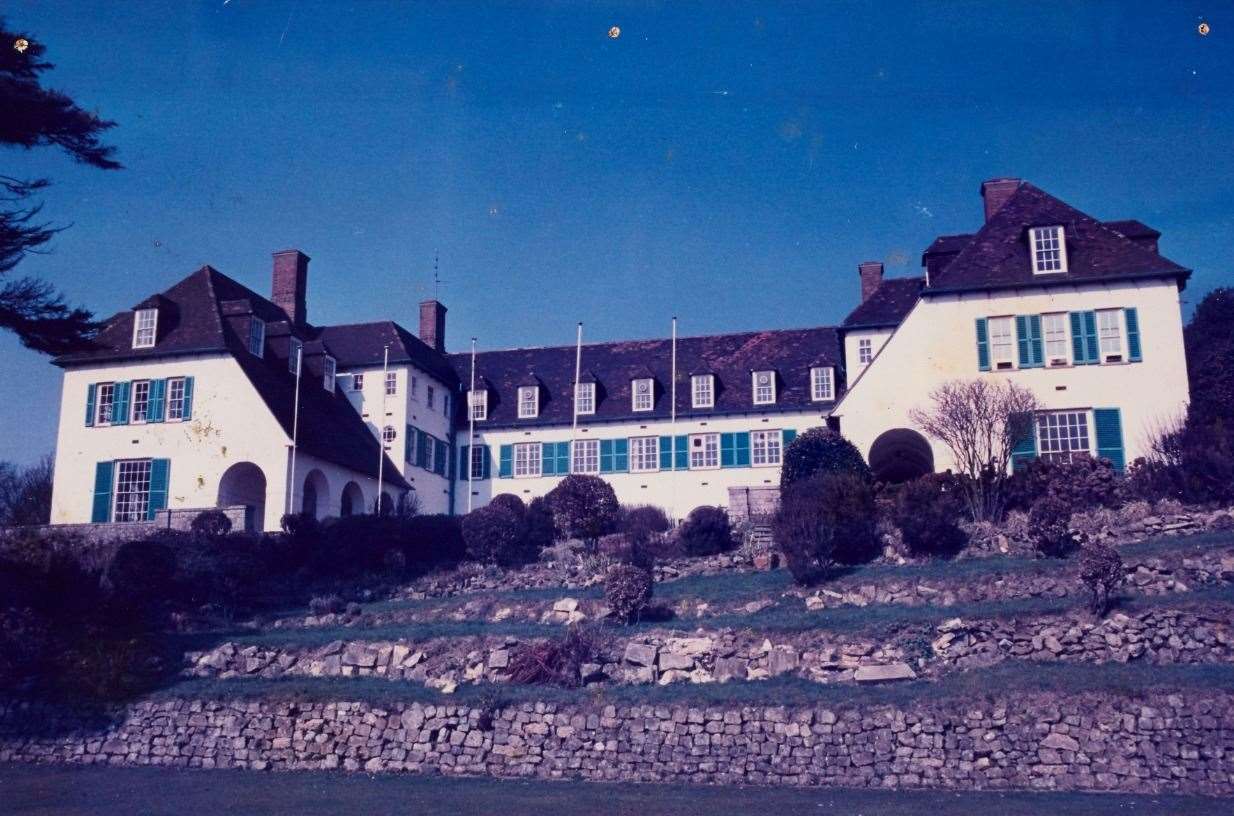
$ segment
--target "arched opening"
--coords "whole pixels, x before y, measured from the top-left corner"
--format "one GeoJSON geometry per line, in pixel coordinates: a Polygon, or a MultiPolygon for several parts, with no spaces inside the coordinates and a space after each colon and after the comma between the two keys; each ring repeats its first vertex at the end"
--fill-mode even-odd
{"type": "Polygon", "coordinates": [[[225,471],[220,479],[218,491],[217,506],[224,507],[243,505],[245,509],[245,529],[251,531],[259,531],[264,529],[264,522],[266,487],[266,479],[261,469],[251,462],[240,462],[231,466],[225,471]]]}
{"type": "Polygon", "coordinates": [[[321,518],[328,514],[329,502],[329,487],[325,476],[320,469],[313,468],[306,476],[303,485],[302,493],[301,512],[316,518],[321,518]]]}
{"type": "Polygon", "coordinates": [[[899,428],[883,432],[874,442],[869,452],[868,462],[877,479],[889,483],[902,483],[933,472],[934,468],[933,454],[929,442],[919,433],[911,429],[899,428]]]}
{"type": "Polygon", "coordinates": [[[341,496],[340,509],[340,515],[345,517],[364,513],[364,498],[361,489],[357,483],[353,481],[349,481],[343,488],[341,496]]]}

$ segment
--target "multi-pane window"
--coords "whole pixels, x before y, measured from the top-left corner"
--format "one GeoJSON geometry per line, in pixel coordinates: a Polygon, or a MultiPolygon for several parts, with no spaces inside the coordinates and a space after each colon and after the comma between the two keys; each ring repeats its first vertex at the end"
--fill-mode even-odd
{"type": "Polygon", "coordinates": [[[302,354],[302,342],[293,337],[289,342],[288,369],[291,374],[297,374],[302,354]]]}
{"type": "Polygon", "coordinates": [[[811,395],[813,401],[826,401],[834,399],[834,369],[830,367],[813,367],[811,371],[811,395]]]}
{"type": "Polygon", "coordinates": [[[1101,357],[1103,361],[1122,360],[1121,315],[1120,310],[1103,310],[1096,313],[1101,357]]]}
{"type": "Polygon", "coordinates": [[[167,395],[166,416],[167,420],[180,420],[184,419],[185,397],[185,378],[172,378],[167,381],[167,395]]]}
{"type": "Polygon", "coordinates": [[[1033,271],[1037,274],[1059,272],[1066,272],[1066,255],[1063,226],[1049,226],[1033,228],[1030,232],[1030,243],[1032,251],[1033,265],[1033,271]]]}
{"type": "Polygon", "coordinates": [[[388,396],[392,396],[397,394],[397,372],[390,371],[385,374],[384,387],[384,393],[388,396]]]}
{"type": "Polygon", "coordinates": [[[405,433],[405,454],[406,462],[411,463],[416,462],[416,454],[418,435],[411,426],[407,426],[405,433]]]}
{"type": "Polygon", "coordinates": [[[629,464],[632,472],[642,472],[657,471],[659,467],[659,437],[637,437],[629,439],[629,464]]]}
{"type": "Polygon", "coordinates": [[[480,479],[484,478],[484,469],[486,449],[485,446],[473,445],[469,450],[470,479],[480,479]]]}
{"type": "Polygon", "coordinates": [[[595,383],[577,383],[575,393],[575,405],[576,413],[580,415],[590,415],[595,413],[595,383]]]}
{"type": "Polygon", "coordinates": [[[1088,422],[1088,411],[1064,411],[1038,414],[1036,418],[1038,441],[1038,450],[1042,458],[1067,461],[1090,454],[1090,438],[1088,422]]]}
{"type": "Polygon", "coordinates": [[[648,411],[652,410],[654,403],[654,383],[652,378],[643,378],[641,379],[636,379],[632,381],[632,411],[648,411]]]}
{"type": "Polygon", "coordinates": [[[157,309],[150,308],[137,310],[135,314],[133,348],[149,348],[155,346],[157,322],[157,309]]]}
{"type": "Polygon", "coordinates": [[[426,385],[426,398],[425,403],[427,408],[431,409],[434,408],[435,400],[435,388],[431,385],[426,385]]]}
{"type": "Polygon", "coordinates": [[[124,460],[117,462],[117,468],[113,520],[117,522],[126,522],[141,521],[146,519],[149,507],[151,472],[152,461],[148,459],[141,460],[124,460]]]}
{"type": "Polygon", "coordinates": [[[333,357],[325,356],[323,366],[323,387],[328,391],[333,393],[335,389],[336,371],[336,362],[333,357]]]}
{"type": "Polygon", "coordinates": [[[538,416],[539,389],[535,386],[522,386],[518,388],[518,418],[534,418],[538,416]]]}
{"type": "Polygon", "coordinates": [[[109,425],[113,420],[113,412],[115,392],[115,383],[102,383],[97,386],[96,393],[96,406],[95,425],[109,425]]]}
{"type": "Polygon", "coordinates": [[[364,375],[361,373],[357,373],[352,376],[352,384],[351,389],[354,391],[361,391],[363,388],[364,375]]]}
{"type": "Polygon", "coordinates": [[[542,462],[541,458],[542,448],[540,443],[519,443],[514,445],[514,477],[537,477],[541,475],[542,469],[542,462]]]}
{"type": "Polygon", "coordinates": [[[591,474],[599,473],[599,440],[592,439],[590,440],[575,440],[572,444],[573,453],[572,472],[576,473],[591,474]]]}
{"type": "Polygon", "coordinates": [[[751,432],[751,461],[754,466],[767,465],[777,465],[781,464],[782,438],[782,432],[778,430],[766,430],[751,432]]]}
{"type": "Polygon", "coordinates": [[[393,426],[387,425],[382,429],[382,438],[384,445],[388,447],[396,440],[397,434],[395,429],[393,426]]]}
{"type": "Polygon", "coordinates": [[[133,381],[131,388],[132,414],[131,422],[136,423],[142,423],[147,421],[149,413],[150,380],[133,381]]]}
{"type": "Polygon", "coordinates": [[[426,464],[427,469],[432,470],[435,460],[435,447],[438,442],[432,435],[424,435],[423,438],[424,451],[423,458],[426,464]]]}
{"type": "Polygon", "coordinates": [[[868,364],[872,359],[873,354],[872,347],[872,339],[868,338],[862,338],[858,340],[858,359],[860,364],[868,364]]]}
{"type": "Polygon", "coordinates": [[[757,405],[771,404],[775,402],[775,375],[773,371],[756,371],[752,373],[753,391],[753,402],[757,405]]]}
{"type": "Polygon", "coordinates": [[[1045,355],[1050,365],[1065,365],[1069,360],[1067,316],[1063,313],[1042,314],[1042,328],[1045,345],[1045,355]]]}
{"type": "Polygon", "coordinates": [[[1008,369],[1012,367],[1014,346],[1013,319],[1009,317],[988,318],[988,329],[990,349],[993,364],[996,369],[1008,369]]]}
{"type": "Polygon", "coordinates": [[[713,375],[708,374],[692,375],[692,408],[709,408],[714,407],[714,384],[713,375]]]}
{"type": "Polygon", "coordinates": [[[478,421],[487,419],[487,414],[488,392],[485,390],[473,390],[468,392],[469,402],[471,409],[471,418],[478,421]]]}
{"type": "Polygon", "coordinates": [[[248,350],[253,354],[261,358],[264,353],[265,329],[265,322],[255,317],[251,317],[249,326],[248,350]]]}
{"type": "Polygon", "coordinates": [[[689,439],[689,465],[691,469],[710,469],[719,467],[719,451],[720,445],[719,434],[692,434],[689,439]]]}

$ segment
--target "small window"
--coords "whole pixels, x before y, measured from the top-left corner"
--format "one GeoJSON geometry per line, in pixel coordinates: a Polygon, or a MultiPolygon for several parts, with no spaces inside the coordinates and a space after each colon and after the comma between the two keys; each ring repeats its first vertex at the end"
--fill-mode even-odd
{"type": "Polygon", "coordinates": [[[382,440],[387,449],[394,443],[397,437],[396,429],[392,426],[386,425],[382,431],[382,440]]]}
{"type": "Polygon", "coordinates": [[[336,362],[334,358],[328,355],[324,357],[323,370],[323,387],[332,394],[335,390],[336,372],[336,362]]]}
{"type": "Polygon", "coordinates": [[[352,377],[351,391],[362,391],[363,387],[364,377],[363,373],[356,373],[352,377]]]}
{"type": "Polygon", "coordinates": [[[541,443],[520,443],[514,445],[514,477],[540,477],[542,470],[542,450],[541,443]]]}
{"type": "Polygon", "coordinates": [[[1101,359],[1104,362],[1120,362],[1124,360],[1121,327],[1122,314],[1120,310],[1102,310],[1096,312],[1101,359]]]}
{"type": "Polygon", "coordinates": [[[751,432],[751,461],[754,466],[772,466],[781,464],[782,433],[779,429],[751,432]]]}
{"type": "Polygon", "coordinates": [[[518,388],[518,418],[535,418],[538,416],[539,388],[535,386],[522,386],[518,388]]]}
{"type": "Polygon", "coordinates": [[[1042,458],[1068,462],[1090,454],[1090,437],[1087,411],[1062,411],[1037,414],[1036,418],[1038,442],[1038,450],[1042,458]]]}
{"type": "Polygon", "coordinates": [[[256,356],[260,357],[264,356],[265,329],[265,323],[256,317],[250,318],[250,331],[248,341],[248,350],[256,356]]]}
{"type": "Polygon", "coordinates": [[[1013,328],[1013,319],[1009,317],[999,317],[997,318],[989,318],[987,322],[992,363],[995,369],[1006,370],[1013,368],[1014,335],[1013,328]]]}
{"type": "Polygon", "coordinates": [[[811,371],[811,393],[813,401],[828,401],[834,399],[834,369],[830,367],[813,367],[811,371]]]}
{"type": "Polygon", "coordinates": [[[418,377],[413,374],[410,379],[410,395],[412,399],[418,399],[418,377]]]}
{"type": "Polygon", "coordinates": [[[629,439],[629,464],[632,472],[651,472],[659,470],[659,437],[653,436],[649,437],[637,437],[629,439]]]}
{"type": "Polygon", "coordinates": [[[1042,314],[1042,329],[1045,346],[1045,355],[1050,366],[1066,366],[1069,362],[1069,349],[1067,319],[1065,314],[1061,313],[1042,314]]]}
{"type": "Polygon", "coordinates": [[[423,438],[425,466],[427,470],[432,470],[435,463],[435,446],[440,443],[435,437],[426,434],[423,438]]]}
{"type": "Polygon", "coordinates": [[[872,339],[868,338],[862,338],[858,340],[858,356],[859,364],[865,365],[871,362],[873,354],[872,347],[872,339]]]}
{"type": "Polygon", "coordinates": [[[407,426],[405,433],[405,451],[407,464],[416,462],[416,452],[418,435],[411,426],[407,426]]]}
{"type": "Polygon", "coordinates": [[[690,436],[689,459],[689,469],[714,469],[719,467],[719,434],[696,434],[690,436]]]}
{"type": "Polygon", "coordinates": [[[118,462],[114,498],[113,521],[118,522],[146,521],[149,506],[152,460],[126,460],[118,462]]]}
{"type": "Polygon", "coordinates": [[[110,425],[113,421],[113,412],[115,393],[115,383],[102,383],[97,386],[96,393],[96,406],[95,425],[110,425]]]}
{"type": "Polygon", "coordinates": [[[167,398],[166,417],[168,421],[184,420],[185,396],[185,378],[170,378],[167,382],[167,398]]]}
{"type": "Polygon", "coordinates": [[[591,415],[595,413],[595,383],[577,383],[576,388],[575,401],[576,413],[580,415],[591,415]]]}
{"type": "Polygon", "coordinates": [[[431,385],[426,385],[426,407],[430,409],[434,408],[435,402],[435,388],[431,385]]]}
{"type": "Polygon", "coordinates": [[[766,370],[752,372],[753,394],[753,402],[757,405],[774,404],[776,397],[775,372],[766,370]]]}
{"type": "Polygon", "coordinates": [[[451,396],[448,392],[443,394],[442,405],[443,415],[449,417],[450,415],[451,396]]]}
{"type": "Polygon", "coordinates": [[[131,397],[132,405],[131,422],[135,424],[145,423],[148,419],[150,387],[150,380],[133,381],[131,388],[131,397]]]}
{"type": "Polygon", "coordinates": [[[487,401],[488,394],[486,390],[474,390],[468,392],[469,402],[471,409],[471,419],[478,421],[487,419],[487,401]]]}
{"type": "Polygon", "coordinates": [[[385,374],[384,387],[384,391],[385,395],[390,396],[397,394],[397,372],[393,371],[390,371],[385,374]]]}
{"type": "Polygon", "coordinates": [[[596,474],[600,473],[599,458],[599,439],[577,440],[572,443],[573,455],[572,472],[583,474],[596,474]]]}
{"type": "Polygon", "coordinates": [[[637,412],[648,411],[652,411],[654,404],[654,381],[650,377],[632,380],[632,410],[637,412]]]}
{"type": "Polygon", "coordinates": [[[1033,270],[1035,274],[1043,274],[1063,272],[1067,272],[1067,261],[1063,226],[1049,226],[1030,229],[1030,243],[1032,254],[1033,270]]]}
{"type": "Polygon", "coordinates": [[[150,348],[154,346],[156,341],[157,319],[158,313],[156,308],[139,309],[135,313],[133,344],[133,348],[150,348]]]}
{"type": "Polygon", "coordinates": [[[705,374],[692,376],[692,408],[714,408],[714,382],[713,375],[705,374]]]}
{"type": "Polygon", "coordinates": [[[486,447],[479,445],[474,445],[469,448],[470,471],[469,475],[471,479],[484,479],[484,471],[486,447]]]}

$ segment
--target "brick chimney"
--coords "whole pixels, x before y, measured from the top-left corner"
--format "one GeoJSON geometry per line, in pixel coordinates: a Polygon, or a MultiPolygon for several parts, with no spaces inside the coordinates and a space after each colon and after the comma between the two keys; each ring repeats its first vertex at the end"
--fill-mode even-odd
{"type": "Polygon", "coordinates": [[[882,282],[884,273],[884,266],[882,262],[874,261],[867,261],[859,263],[859,273],[861,288],[861,301],[864,302],[875,292],[882,282]]]}
{"type": "Polygon", "coordinates": [[[445,336],[445,317],[447,309],[443,304],[436,300],[426,300],[420,303],[420,320],[419,337],[427,345],[439,352],[445,352],[444,340],[445,336]]]}
{"type": "Polygon", "coordinates": [[[308,265],[310,258],[298,250],[293,249],[273,253],[272,293],[271,300],[285,312],[294,325],[303,325],[307,322],[306,303],[308,265]]]}
{"type": "Polygon", "coordinates": [[[987,223],[1015,192],[1021,183],[1021,179],[1011,178],[998,178],[984,181],[981,186],[981,194],[983,199],[985,220],[987,223]]]}

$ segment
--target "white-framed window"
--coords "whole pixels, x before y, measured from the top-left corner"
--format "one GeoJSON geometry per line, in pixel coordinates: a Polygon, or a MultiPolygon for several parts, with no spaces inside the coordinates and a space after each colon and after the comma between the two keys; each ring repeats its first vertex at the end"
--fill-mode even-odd
{"type": "Polygon", "coordinates": [[[393,371],[389,371],[385,373],[384,388],[384,393],[388,396],[392,396],[397,394],[397,372],[393,371]]]}
{"type": "Polygon", "coordinates": [[[1088,411],[1067,411],[1045,412],[1037,414],[1036,419],[1037,441],[1039,454],[1042,458],[1069,461],[1080,456],[1091,455],[1089,423],[1088,411]]]}
{"type": "Polygon", "coordinates": [[[405,447],[406,461],[410,464],[416,462],[416,452],[418,441],[418,435],[409,425],[405,432],[405,447]]]}
{"type": "Polygon", "coordinates": [[[752,372],[753,403],[757,405],[773,404],[776,399],[775,371],[767,370],[752,372]]]}
{"type": "Polygon", "coordinates": [[[115,393],[115,383],[99,383],[96,389],[96,401],[94,425],[110,425],[113,420],[113,412],[115,393]]]}
{"type": "Polygon", "coordinates": [[[1069,364],[1069,333],[1066,313],[1051,313],[1042,315],[1042,328],[1047,363],[1052,366],[1069,364]]]}
{"type": "Polygon", "coordinates": [[[426,385],[426,397],[425,401],[426,407],[430,409],[434,408],[435,400],[435,388],[431,385],[426,385]]]}
{"type": "Polygon", "coordinates": [[[871,338],[860,338],[858,341],[858,359],[860,365],[871,363],[873,355],[871,338]]]}
{"type": "Polygon", "coordinates": [[[542,450],[541,443],[518,443],[514,445],[514,477],[539,477],[542,472],[542,450]]]}
{"type": "Polygon", "coordinates": [[[323,368],[323,387],[332,394],[335,390],[336,380],[336,360],[332,357],[328,355],[324,357],[323,368]]]}
{"type": "Polygon", "coordinates": [[[150,381],[146,380],[132,382],[131,388],[131,400],[132,404],[131,415],[131,423],[138,424],[147,422],[149,410],[150,381]]]}
{"type": "Polygon", "coordinates": [[[184,419],[185,395],[185,378],[172,378],[167,380],[166,407],[166,420],[175,421],[184,419]]]}
{"type": "Polygon", "coordinates": [[[536,386],[520,386],[518,389],[518,418],[536,418],[538,415],[539,399],[539,388],[536,386]]]}
{"type": "Polygon", "coordinates": [[[291,374],[295,375],[302,355],[302,342],[292,336],[289,342],[288,369],[291,374]]]}
{"type": "Polygon", "coordinates": [[[486,446],[480,445],[472,445],[469,450],[470,479],[484,479],[484,470],[486,446]]]}
{"type": "Polygon", "coordinates": [[[659,436],[629,438],[629,464],[632,472],[651,472],[659,470],[659,436]]]}
{"type": "Polygon", "coordinates": [[[833,400],[835,396],[834,381],[834,369],[830,367],[812,367],[811,372],[811,398],[815,401],[826,401],[833,400]]]}
{"type": "Polygon", "coordinates": [[[260,357],[264,356],[265,328],[265,323],[257,317],[251,317],[249,327],[248,350],[256,356],[260,357]]]}
{"type": "Polygon", "coordinates": [[[720,443],[719,434],[714,433],[694,434],[689,437],[689,469],[714,469],[719,467],[719,453],[720,443]]]}
{"type": "Polygon", "coordinates": [[[410,395],[412,399],[418,399],[418,375],[412,374],[410,378],[410,395]]]}
{"type": "Polygon", "coordinates": [[[423,437],[425,468],[432,471],[435,461],[435,446],[440,443],[433,436],[425,434],[423,437]]]}
{"type": "Polygon", "coordinates": [[[132,342],[133,348],[150,348],[155,345],[156,337],[158,311],[154,308],[137,309],[134,320],[134,333],[132,342]]]}
{"type": "Polygon", "coordinates": [[[117,463],[113,505],[113,521],[118,522],[142,521],[146,519],[149,507],[152,460],[147,459],[139,460],[122,460],[117,463]]]}
{"type": "Polygon", "coordinates": [[[693,375],[691,379],[692,408],[714,408],[714,377],[710,374],[693,375]]]}
{"type": "Polygon", "coordinates": [[[471,408],[471,419],[478,421],[487,419],[487,414],[488,394],[487,390],[473,390],[468,392],[469,403],[471,408]]]}
{"type": "Polygon", "coordinates": [[[575,403],[576,413],[580,415],[591,415],[595,413],[595,395],[596,387],[595,383],[580,383],[576,383],[575,398],[575,403]]]}
{"type": "Polygon", "coordinates": [[[987,320],[991,359],[993,368],[1002,370],[1011,369],[1014,365],[1014,348],[1015,344],[1013,317],[995,317],[987,320]]]}
{"type": "Polygon", "coordinates": [[[1067,262],[1064,231],[1062,226],[1033,227],[1030,231],[1030,243],[1034,274],[1040,274],[1067,272],[1067,262]]]}
{"type": "Polygon", "coordinates": [[[1122,310],[1100,310],[1096,312],[1101,361],[1106,362],[1120,362],[1124,359],[1121,323],[1122,323],[1122,310]]]}
{"type": "Polygon", "coordinates": [[[357,373],[352,375],[351,391],[362,391],[363,387],[364,377],[363,373],[357,373]]]}
{"type": "Polygon", "coordinates": [[[397,431],[393,426],[387,425],[382,429],[382,441],[388,450],[397,437],[397,431]]]}
{"type": "Polygon", "coordinates": [[[642,411],[649,411],[653,409],[654,403],[654,382],[652,378],[640,378],[632,381],[632,410],[637,412],[642,411]]]}
{"type": "Polygon", "coordinates": [[[598,474],[600,470],[599,461],[599,440],[590,439],[588,440],[575,440],[572,444],[572,472],[584,474],[598,474]]]}
{"type": "Polygon", "coordinates": [[[751,432],[751,461],[753,466],[772,466],[781,464],[782,446],[782,432],[778,430],[765,430],[751,432]]]}

